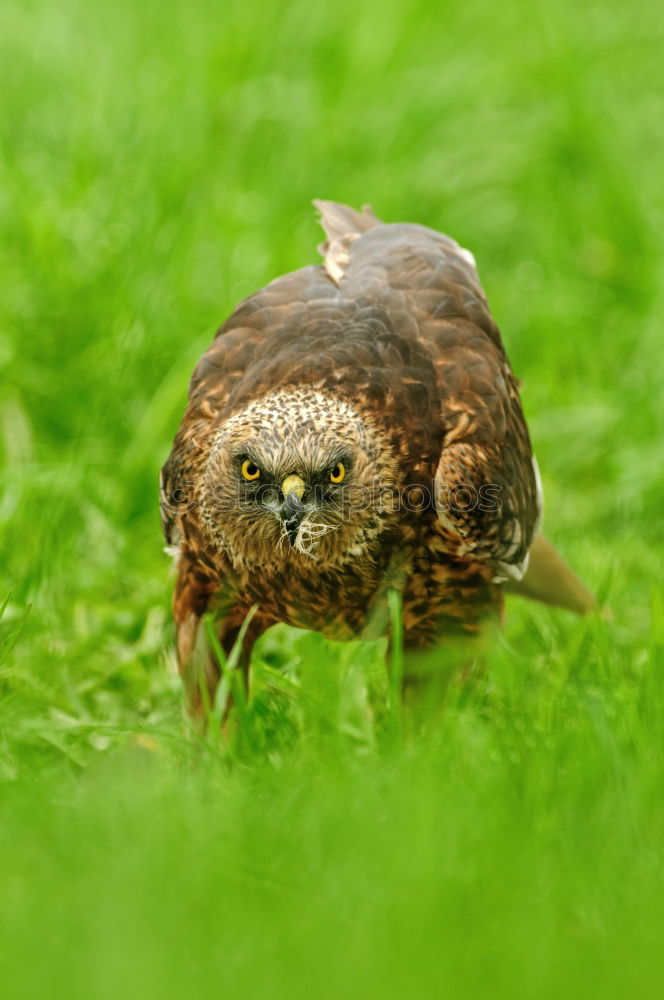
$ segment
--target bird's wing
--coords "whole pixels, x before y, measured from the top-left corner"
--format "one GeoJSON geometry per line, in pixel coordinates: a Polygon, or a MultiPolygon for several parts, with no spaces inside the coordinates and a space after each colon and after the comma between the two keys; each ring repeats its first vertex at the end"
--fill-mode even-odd
{"type": "Polygon", "coordinates": [[[473,255],[449,237],[422,226],[408,224],[382,225],[366,205],[362,213],[332,202],[317,201],[328,240],[321,248],[327,272],[341,289],[389,288],[395,326],[404,327],[398,316],[400,308],[416,319],[418,340],[428,345],[433,356],[441,415],[440,446],[435,477],[435,502],[441,526],[452,552],[493,565],[506,590],[584,614],[596,608],[595,599],[538,529],[541,516],[541,485],[521,407],[517,385],[480,282],[473,255]]]}
{"type": "Polygon", "coordinates": [[[452,552],[492,564],[505,590],[584,614],[596,608],[595,598],[538,530],[541,517],[542,488],[521,406],[518,388],[478,276],[474,255],[447,236],[425,227],[411,224],[382,225],[366,205],[361,214],[334,202],[316,202],[328,240],[321,248],[328,273],[341,288],[369,284],[390,287],[395,325],[399,326],[398,309],[405,309],[416,320],[418,338],[428,345],[433,355],[441,416],[441,445],[435,476],[435,499],[439,520],[452,552]]]}
{"type": "Polygon", "coordinates": [[[441,422],[434,493],[440,524],[451,552],[464,557],[493,564],[497,579],[522,577],[540,514],[538,480],[517,386],[479,279],[472,254],[446,235],[415,224],[381,224],[367,210],[361,214],[330,202],[317,202],[329,240],[324,247],[326,269],[342,289],[378,296],[382,287],[396,328],[401,314],[416,322],[415,339],[425,346],[432,361],[441,422]]]}

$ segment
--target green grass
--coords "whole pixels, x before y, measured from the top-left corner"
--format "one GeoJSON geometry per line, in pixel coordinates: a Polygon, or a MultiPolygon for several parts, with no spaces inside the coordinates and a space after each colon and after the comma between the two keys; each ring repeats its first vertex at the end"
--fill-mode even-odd
{"type": "Polygon", "coordinates": [[[3,998],[338,997],[617,997],[657,994],[661,987],[661,943],[664,932],[664,622],[662,262],[662,53],[664,15],[651,4],[421,2],[254,3],[9,0],[0,16],[3,113],[0,119],[0,439],[4,463],[0,510],[0,662],[0,990],[3,998]],[[270,632],[257,648],[252,696],[225,743],[196,743],[183,728],[169,611],[170,573],[159,530],[155,479],[183,411],[188,373],[235,301],[278,274],[314,260],[319,235],[309,203],[314,196],[371,204],[387,220],[410,219],[445,229],[473,250],[517,374],[544,478],[547,532],[612,611],[610,619],[585,621],[513,600],[483,679],[450,689],[444,710],[415,735],[401,726],[385,685],[382,643],[341,646],[286,629],[270,632]]]}

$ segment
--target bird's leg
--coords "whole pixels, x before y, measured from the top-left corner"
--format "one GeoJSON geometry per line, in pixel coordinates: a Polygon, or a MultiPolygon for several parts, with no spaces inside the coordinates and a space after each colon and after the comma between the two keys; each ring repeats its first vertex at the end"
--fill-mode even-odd
{"type": "Polygon", "coordinates": [[[402,707],[406,729],[419,731],[428,723],[437,722],[445,705],[449,686],[460,667],[465,661],[463,652],[443,644],[443,646],[405,649],[403,657],[403,672],[401,680],[402,707]]]}
{"type": "MultiPolygon", "coordinates": [[[[254,643],[267,626],[264,622],[253,617],[249,622],[247,628],[243,631],[244,620],[248,612],[246,608],[230,615],[223,623],[219,633],[219,640],[227,664],[232,657],[238,643],[237,659],[233,669],[238,671],[245,697],[249,692],[251,653],[254,643]]],[[[229,700],[229,706],[233,696],[232,691],[229,700]]]]}
{"type": "MultiPolygon", "coordinates": [[[[223,667],[206,634],[202,617],[192,613],[184,622],[178,625],[177,643],[179,668],[184,685],[186,713],[195,725],[204,728],[213,709],[223,667]]],[[[225,661],[227,662],[240,633],[241,623],[237,625],[228,619],[215,624],[215,631],[225,661]]],[[[249,628],[243,639],[236,667],[240,672],[245,691],[248,692],[249,672],[252,645],[257,637],[249,628]]],[[[233,701],[231,692],[227,701],[223,715],[227,716],[233,701]]]]}
{"type": "MultiPolygon", "coordinates": [[[[184,552],[180,558],[178,579],[173,601],[173,610],[176,626],[178,666],[183,682],[187,715],[199,727],[204,728],[210,713],[213,709],[224,663],[231,657],[235,643],[242,632],[241,647],[238,651],[236,666],[239,668],[246,692],[248,688],[248,673],[253,643],[270,623],[254,615],[243,631],[243,623],[249,611],[248,606],[236,604],[236,596],[231,587],[212,578],[201,564],[184,552]],[[211,623],[204,620],[208,612],[215,614],[214,635],[209,634],[211,623]],[[220,646],[222,656],[217,655],[220,646]]],[[[229,696],[223,715],[227,716],[232,700],[229,696]]]]}
{"type": "Polygon", "coordinates": [[[214,702],[215,695],[219,680],[220,672],[216,660],[210,654],[201,616],[192,611],[183,621],[176,623],[177,637],[177,651],[178,665],[184,689],[186,714],[191,721],[200,726],[204,726],[207,715],[214,702]]]}
{"type": "Polygon", "coordinates": [[[180,552],[177,564],[178,575],[172,605],[176,631],[176,647],[178,668],[183,682],[186,708],[189,718],[200,721],[204,716],[204,706],[213,697],[218,681],[218,670],[209,657],[204,633],[203,620],[212,599],[219,589],[218,581],[198,561],[193,553],[184,547],[180,552]]]}
{"type": "Polygon", "coordinates": [[[189,714],[194,720],[205,724],[210,713],[214,708],[217,691],[225,670],[232,669],[233,676],[228,675],[229,689],[222,712],[221,724],[225,724],[235,699],[247,698],[249,690],[249,678],[252,648],[256,640],[268,626],[268,622],[256,615],[251,618],[247,627],[243,628],[248,608],[234,608],[214,625],[218,646],[206,635],[199,651],[195,650],[192,663],[193,674],[188,685],[185,679],[189,714]],[[240,686],[239,690],[235,685],[235,676],[240,686]],[[222,654],[220,663],[219,648],[222,654]]]}
{"type": "Polygon", "coordinates": [[[483,673],[489,628],[480,630],[476,635],[463,636],[446,634],[437,636],[434,644],[422,647],[406,647],[403,652],[403,672],[401,684],[403,710],[407,728],[417,730],[438,722],[455,689],[460,689],[467,694],[473,689],[475,679],[483,673]]]}

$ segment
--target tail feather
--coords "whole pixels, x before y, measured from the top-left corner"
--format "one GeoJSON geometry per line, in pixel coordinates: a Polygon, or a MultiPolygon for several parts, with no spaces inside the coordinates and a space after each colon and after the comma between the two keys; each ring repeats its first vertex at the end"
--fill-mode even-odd
{"type": "Polygon", "coordinates": [[[381,222],[367,205],[359,212],[343,204],[325,200],[314,200],[313,204],[320,214],[320,222],[328,239],[317,248],[323,257],[323,264],[330,278],[337,284],[342,280],[349,261],[351,244],[364,232],[381,222]]]}
{"type": "Polygon", "coordinates": [[[549,604],[569,609],[581,615],[585,615],[598,608],[595,598],[582,581],[573,573],[553,546],[543,535],[537,534],[531,547],[528,568],[520,581],[511,580],[503,586],[505,590],[513,593],[549,604]]]}
{"type": "Polygon", "coordinates": [[[316,199],[312,203],[320,214],[320,221],[327,237],[331,241],[348,235],[362,233],[380,222],[369,205],[364,205],[361,212],[341,203],[327,200],[316,199]]]}

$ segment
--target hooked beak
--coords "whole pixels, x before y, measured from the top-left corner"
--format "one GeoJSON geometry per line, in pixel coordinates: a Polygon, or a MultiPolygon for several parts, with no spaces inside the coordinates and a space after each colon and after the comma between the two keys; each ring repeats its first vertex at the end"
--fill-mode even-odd
{"type": "Polygon", "coordinates": [[[294,545],[300,525],[305,515],[305,510],[301,500],[305,490],[305,483],[299,476],[289,475],[282,483],[282,490],[284,498],[280,511],[280,515],[284,524],[291,546],[294,545]]]}

